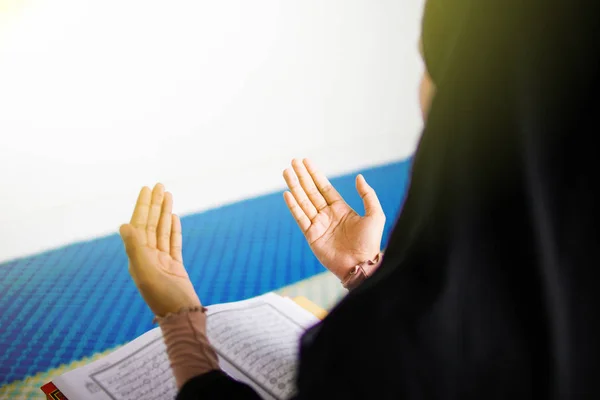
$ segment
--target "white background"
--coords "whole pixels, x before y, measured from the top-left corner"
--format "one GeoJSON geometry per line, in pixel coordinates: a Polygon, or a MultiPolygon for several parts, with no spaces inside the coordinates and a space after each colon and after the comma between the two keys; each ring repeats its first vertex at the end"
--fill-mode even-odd
{"type": "Polygon", "coordinates": [[[128,219],[139,188],[161,180],[174,195],[176,212],[183,214],[284,188],[281,173],[292,157],[310,157],[330,176],[404,158],[413,152],[421,127],[417,98],[418,81],[422,68],[417,49],[423,0],[170,0],[0,0],[0,261],[113,232],[128,219]]]}

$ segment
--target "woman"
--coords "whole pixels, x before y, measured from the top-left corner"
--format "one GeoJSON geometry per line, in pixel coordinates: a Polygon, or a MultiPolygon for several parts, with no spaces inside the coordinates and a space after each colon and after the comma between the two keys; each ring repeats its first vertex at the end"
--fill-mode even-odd
{"type": "MultiPolygon", "coordinates": [[[[587,2],[549,0],[427,0],[423,24],[422,43],[424,58],[432,83],[424,77],[422,104],[427,123],[415,158],[409,192],[379,268],[365,281],[353,266],[377,255],[383,222],[375,195],[360,177],[357,184],[368,208],[361,228],[370,230],[345,251],[330,255],[336,240],[316,240],[336,230],[316,226],[320,209],[332,217],[336,193],[330,189],[318,198],[305,174],[304,191],[297,188],[292,172],[285,173],[291,192],[285,199],[320,260],[353,289],[325,320],[304,335],[301,345],[297,398],[477,398],[598,398],[600,387],[596,384],[599,360],[598,327],[600,296],[598,289],[598,196],[591,186],[599,180],[592,137],[598,131],[599,45],[595,14],[587,2]],[[302,201],[307,191],[313,196],[311,204],[302,201]]],[[[131,273],[147,303],[159,318],[180,391],[178,399],[258,398],[252,390],[219,372],[216,357],[204,335],[204,313],[181,261],[181,236],[178,218],[170,216],[171,198],[159,184],[152,193],[143,188],[131,222],[120,229],[129,256],[131,273]],[[184,355],[186,346],[200,350],[184,355]]],[[[308,162],[315,186],[329,186],[308,162]]],[[[302,182],[303,166],[295,161],[294,169],[302,182]]]]}

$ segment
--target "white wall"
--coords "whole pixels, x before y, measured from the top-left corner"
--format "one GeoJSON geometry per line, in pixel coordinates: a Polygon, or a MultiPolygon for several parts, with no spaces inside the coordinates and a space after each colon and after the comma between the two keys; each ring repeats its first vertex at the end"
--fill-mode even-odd
{"type": "Polygon", "coordinates": [[[417,103],[417,82],[422,67],[416,51],[423,0],[171,0],[13,0],[13,10],[0,10],[0,260],[6,260],[78,240],[114,232],[127,219],[140,186],[162,181],[174,194],[176,211],[183,214],[282,188],[281,172],[292,157],[312,157],[329,176],[405,157],[413,151],[421,126],[417,103]]]}

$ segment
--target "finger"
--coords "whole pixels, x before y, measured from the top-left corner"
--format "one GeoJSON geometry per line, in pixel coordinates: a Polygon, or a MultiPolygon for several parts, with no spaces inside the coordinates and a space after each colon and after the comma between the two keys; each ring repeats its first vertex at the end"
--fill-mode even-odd
{"type": "Polygon", "coordinates": [[[315,184],[320,193],[329,205],[335,202],[339,201],[343,201],[343,199],[337,191],[331,184],[324,174],[317,170],[313,163],[308,159],[304,159],[303,163],[315,184]]]}
{"type": "Polygon", "coordinates": [[[378,199],[376,194],[373,188],[368,185],[363,175],[359,174],[356,179],[356,187],[359,194],[363,200],[366,216],[380,216],[384,215],[383,210],[378,199]]]}
{"type": "Polygon", "coordinates": [[[284,197],[286,204],[297,223],[303,233],[306,233],[311,224],[311,222],[299,205],[293,195],[288,191],[284,192],[284,197]]]}
{"type": "MultiPolygon", "coordinates": [[[[146,228],[151,200],[151,192],[148,187],[144,186],[140,191],[130,222],[133,227],[138,229],[145,230],[146,228]]],[[[145,246],[147,242],[145,236],[141,245],[145,246]]]]}
{"type": "Polygon", "coordinates": [[[137,235],[137,230],[133,225],[129,224],[124,224],[120,226],[119,232],[122,240],[128,257],[132,260],[135,258],[135,249],[141,245],[140,240],[140,235],[137,235]]]}
{"type": "Polygon", "coordinates": [[[139,281],[140,269],[144,267],[137,259],[138,252],[135,250],[140,247],[140,243],[145,242],[146,238],[145,231],[140,230],[129,224],[125,224],[120,227],[119,232],[125,247],[126,252],[129,260],[129,272],[137,286],[139,281]]]}
{"type": "Polygon", "coordinates": [[[181,222],[178,216],[172,213],[171,231],[170,244],[170,253],[172,258],[177,261],[183,263],[182,252],[182,235],[181,222]]]}
{"type": "Polygon", "coordinates": [[[319,211],[326,207],[327,203],[325,199],[321,193],[320,193],[311,176],[308,172],[305,166],[300,160],[294,159],[292,163],[293,168],[300,182],[300,184],[304,191],[315,208],[319,211]]]}
{"type": "Polygon", "coordinates": [[[169,253],[170,251],[171,225],[172,227],[172,205],[173,203],[172,194],[167,191],[164,195],[160,217],[157,230],[157,237],[158,239],[157,246],[159,250],[169,253]]]}
{"type": "Polygon", "coordinates": [[[285,170],[283,175],[287,185],[300,208],[311,221],[317,215],[318,211],[309,199],[299,182],[298,179],[293,170],[289,168],[285,170]]]}
{"type": "Polygon", "coordinates": [[[155,186],[152,192],[150,210],[149,208],[148,222],[146,227],[148,246],[152,248],[156,248],[157,242],[157,228],[160,217],[163,202],[164,198],[164,186],[158,182],[155,186]]]}

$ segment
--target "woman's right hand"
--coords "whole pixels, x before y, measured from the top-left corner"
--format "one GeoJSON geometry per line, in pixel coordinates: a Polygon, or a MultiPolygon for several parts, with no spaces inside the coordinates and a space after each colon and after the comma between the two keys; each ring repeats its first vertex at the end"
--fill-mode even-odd
{"type": "Polygon", "coordinates": [[[292,160],[292,167],[284,171],[284,178],[290,190],[283,193],[286,203],[318,260],[341,280],[345,278],[353,267],[362,262],[374,259],[380,250],[385,221],[385,215],[375,192],[366,182],[362,174],[356,177],[356,188],[364,203],[365,216],[360,216],[347,204],[325,176],[319,172],[308,159],[302,161],[292,160]]]}

